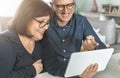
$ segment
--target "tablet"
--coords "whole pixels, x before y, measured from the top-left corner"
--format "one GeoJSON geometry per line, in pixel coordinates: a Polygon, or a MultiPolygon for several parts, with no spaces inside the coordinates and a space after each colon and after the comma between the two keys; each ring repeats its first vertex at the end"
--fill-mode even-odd
{"type": "Polygon", "coordinates": [[[114,52],[114,49],[112,48],[108,48],[106,49],[102,49],[89,51],[83,52],[78,52],[72,53],[72,54],[68,63],[68,65],[64,76],[66,77],[70,77],[79,75],[83,73],[84,71],[89,65],[97,63],[98,65],[98,71],[101,71],[105,69],[111,57],[113,52],[114,52]]]}

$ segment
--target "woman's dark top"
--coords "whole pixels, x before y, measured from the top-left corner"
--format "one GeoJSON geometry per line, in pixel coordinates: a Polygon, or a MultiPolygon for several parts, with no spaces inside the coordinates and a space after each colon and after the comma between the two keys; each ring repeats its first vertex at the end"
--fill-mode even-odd
{"type": "Polygon", "coordinates": [[[29,54],[25,48],[23,46],[19,38],[17,33],[16,33],[11,30],[7,30],[1,33],[0,34],[0,78],[34,78],[36,74],[35,68],[34,68],[32,64],[37,60],[41,59],[41,43],[37,41],[35,43],[35,47],[32,54],[29,54]]]}

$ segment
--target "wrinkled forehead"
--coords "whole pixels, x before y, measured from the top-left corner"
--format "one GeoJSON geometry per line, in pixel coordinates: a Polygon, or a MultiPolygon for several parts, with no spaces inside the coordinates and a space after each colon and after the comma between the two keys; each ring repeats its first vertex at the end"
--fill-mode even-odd
{"type": "Polygon", "coordinates": [[[73,0],[52,0],[54,4],[64,4],[73,3],[75,1],[73,0]]]}

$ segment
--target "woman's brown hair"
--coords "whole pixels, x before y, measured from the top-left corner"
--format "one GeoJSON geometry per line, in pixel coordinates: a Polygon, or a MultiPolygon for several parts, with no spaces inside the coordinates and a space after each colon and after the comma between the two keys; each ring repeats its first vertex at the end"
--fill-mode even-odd
{"type": "Polygon", "coordinates": [[[13,18],[8,25],[8,28],[11,29],[17,33],[21,34],[19,35],[24,35],[28,37],[30,37],[30,36],[27,32],[27,26],[28,22],[32,20],[32,19],[36,17],[40,17],[50,15],[52,14],[52,9],[48,6],[50,5],[47,5],[44,1],[40,0],[23,0],[19,7],[18,8],[16,14],[13,18]]]}

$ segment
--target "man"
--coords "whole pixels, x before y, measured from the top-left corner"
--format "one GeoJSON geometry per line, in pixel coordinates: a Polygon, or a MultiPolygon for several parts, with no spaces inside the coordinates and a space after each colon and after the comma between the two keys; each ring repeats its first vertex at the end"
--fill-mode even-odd
{"type": "MultiPolygon", "coordinates": [[[[106,47],[101,41],[95,33],[92,28],[90,24],[86,18],[80,15],[74,14],[75,3],[74,0],[52,0],[52,7],[55,12],[55,13],[51,19],[50,22],[50,26],[43,41],[47,46],[44,47],[44,51],[43,54],[44,58],[43,63],[44,61],[44,66],[47,72],[52,75],[57,76],[64,77],[64,75],[68,61],[69,61],[70,56],[73,52],[77,52],[80,51],[82,45],[83,47],[83,49],[88,51],[89,50],[99,49],[106,48],[106,47]]],[[[78,77],[85,78],[92,78],[92,76],[96,74],[98,66],[97,64],[93,64],[95,65],[91,65],[78,77]]]]}

